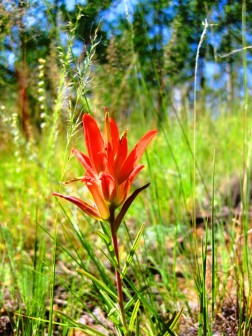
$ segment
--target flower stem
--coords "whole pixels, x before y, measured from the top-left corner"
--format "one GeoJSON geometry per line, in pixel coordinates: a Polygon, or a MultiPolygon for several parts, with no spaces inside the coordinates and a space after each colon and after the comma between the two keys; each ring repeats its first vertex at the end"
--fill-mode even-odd
{"type": "Polygon", "coordinates": [[[116,258],[117,262],[118,269],[115,269],[116,281],[117,290],[118,296],[118,301],[121,313],[122,321],[124,328],[125,326],[126,331],[126,335],[128,335],[128,330],[124,308],[123,296],[122,287],[122,282],[120,272],[117,270],[120,269],[120,263],[118,245],[117,233],[114,228],[114,224],[115,220],[114,215],[114,210],[110,208],[110,214],[111,214],[110,218],[111,232],[113,245],[116,258]]]}

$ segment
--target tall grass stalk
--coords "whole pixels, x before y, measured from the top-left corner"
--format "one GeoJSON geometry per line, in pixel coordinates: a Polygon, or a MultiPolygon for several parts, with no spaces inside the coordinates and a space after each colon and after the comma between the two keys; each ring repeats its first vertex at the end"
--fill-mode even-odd
{"type": "MultiPolygon", "coordinates": [[[[208,25],[207,18],[203,24],[204,26],[199,43],[197,48],[195,64],[194,79],[193,117],[193,203],[194,201],[193,210],[193,244],[194,242],[193,252],[195,255],[195,262],[198,263],[197,253],[198,247],[196,233],[196,219],[197,199],[196,190],[197,180],[196,176],[197,172],[197,166],[196,162],[197,158],[197,98],[197,79],[198,63],[200,52],[200,50],[207,32],[208,25]]],[[[206,221],[205,226],[205,243],[202,242],[202,276],[199,272],[198,286],[200,302],[199,327],[199,335],[207,336],[208,318],[207,289],[206,288],[206,269],[207,255],[208,233],[208,221],[206,221]]]]}
{"type": "Polygon", "coordinates": [[[196,147],[197,137],[197,131],[196,133],[197,127],[197,79],[198,63],[200,51],[202,45],[206,34],[207,32],[208,25],[207,18],[204,23],[203,22],[204,27],[197,49],[195,62],[194,81],[194,88],[193,109],[193,181],[194,189],[193,193],[194,205],[194,216],[193,214],[194,221],[193,219],[194,231],[196,228],[196,197],[197,199],[196,191],[196,187],[197,181],[196,177],[197,169],[196,163],[197,157],[196,147]]]}
{"type": "MultiPolygon", "coordinates": [[[[243,141],[243,189],[242,187],[243,195],[242,199],[243,213],[242,219],[244,242],[243,253],[244,273],[243,282],[245,297],[243,297],[243,302],[244,300],[248,301],[247,305],[244,301],[243,303],[243,312],[245,312],[244,320],[245,320],[244,332],[248,333],[252,331],[249,325],[252,316],[251,307],[248,306],[252,304],[249,303],[251,295],[251,265],[249,259],[248,231],[249,229],[249,214],[250,192],[251,184],[250,180],[251,174],[251,153],[252,141],[247,139],[248,131],[247,116],[249,93],[248,87],[247,68],[246,34],[246,0],[242,0],[242,44],[243,52],[242,50],[243,71],[244,93],[243,120],[243,130],[244,134],[243,141]],[[247,287],[245,284],[247,281],[247,287]]],[[[251,129],[250,131],[250,137],[251,135],[251,129]]]]}
{"type": "Polygon", "coordinates": [[[216,282],[216,256],[215,251],[216,253],[215,240],[215,232],[216,228],[215,217],[215,151],[214,149],[213,158],[212,181],[212,190],[211,211],[211,247],[212,253],[211,268],[212,290],[211,296],[212,303],[211,307],[212,313],[212,327],[214,323],[215,312],[215,308],[216,290],[215,284],[216,282]]]}

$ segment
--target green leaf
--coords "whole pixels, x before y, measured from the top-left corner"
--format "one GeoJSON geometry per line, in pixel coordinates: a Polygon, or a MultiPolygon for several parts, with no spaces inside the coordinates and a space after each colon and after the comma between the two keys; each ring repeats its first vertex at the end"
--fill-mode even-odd
{"type": "Polygon", "coordinates": [[[118,306],[116,305],[115,304],[107,294],[105,291],[101,290],[100,291],[100,292],[107,306],[109,311],[108,316],[110,317],[111,315],[115,315],[115,312],[118,318],[118,320],[120,320],[119,315],[120,317],[120,312],[118,306]]]}
{"type": "Polygon", "coordinates": [[[104,300],[107,305],[109,311],[108,316],[109,319],[117,326],[121,326],[120,312],[119,309],[105,292],[101,290],[100,292],[104,300]]]}
{"type": "Polygon", "coordinates": [[[172,329],[173,331],[176,326],[181,316],[183,309],[182,307],[181,309],[178,313],[174,313],[174,314],[171,320],[170,327],[171,331],[172,329]]]}
{"type": "Polygon", "coordinates": [[[113,310],[117,308],[116,307],[114,303],[110,298],[105,291],[101,290],[100,291],[100,292],[104,300],[107,305],[109,310],[113,310]]]}
{"type": "Polygon", "coordinates": [[[172,336],[176,336],[172,330],[170,328],[166,327],[165,328],[161,333],[160,332],[158,336],[168,336],[168,335],[172,336]]]}
{"type": "MultiPolygon", "coordinates": [[[[139,289],[138,291],[135,285],[129,278],[125,276],[124,279],[129,285],[135,293],[135,294],[139,299],[143,305],[156,319],[160,321],[161,319],[156,311],[148,302],[142,294],[144,291],[142,288],[139,292],[139,289]]],[[[145,289],[148,287],[146,286],[142,287],[145,289]]],[[[127,307],[128,309],[128,305],[126,305],[127,307]]]]}
{"type": "Polygon", "coordinates": [[[144,229],[144,225],[143,223],[135,239],[129,254],[126,260],[125,266],[123,267],[122,274],[125,275],[132,261],[135,254],[135,252],[139,244],[140,238],[142,235],[144,229]]]}
{"type": "Polygon", "coordinates": [[[92,275],[86,271],[82,269],[77,269],[77,271],[88,278],[95,283],[95,284],[98,288],[102,289],[109,295],[117,302],[117,295],[111,290],[101,281],[96,278],[92,275]]]}
{"type": "Polygon", "coordinates": [[[101,336],[105,336],[107,335],[103,333],[88,326],[81,323],[75,321],[70,317],[62,312],[55,310],[54,312],[62,316],[72,327],[77,328],[83,331],[85,331],[85,333],[92,336],[96,335],[101,336]]]}
{"type": "Polygon", "coordinates": [[[148,286],[147,285],[143,287],[137,292],[139,293],[135,293],[135,295],[126,303],[124,308],[125,310],[126,313],[128,309],[132,307],[130,306],[133,306],[140,294],[141,294],[148,289],[148,286]]]}
{"type": "MultiPolygon", "coordinates": [[[[107,230],[106,226],[102,223],[101,222],[101,227],[103,231],[103,232],[96,230],[96,232],[105,244],[110,255],[111,259],[106,255],[105,255],[107,259],[111,262],[114,267],[116,263],[116,259],[113,246],[112,243],[111,238],[107,230]]],[[[101,250],[103,253],[104,255],[104,251],[101,250]]]]}
{"type": "Polygon", "coordinates": [[[171,318],[167,323],[166,322],[162,331],[159,335],[160,336],[166,336],[170,335],[171,336],[175,336],[175,333],[173,331],[175,328],[182,313],[183,309],[183,308],[177,313],[175,312],[171,318]]]}
{"type": "Polygon", "coordinates": [[[105,242],[106,246],[108,244],[111,244],[111,240],[110,237],[98,230],[95,230],[95,233],[97,233],[101,239],[105,242]]]}
{"type": "Polygon", "coordinates": [[[129,325],[129,330],[131,333],[134,329],[135,319],[136,321],[138,311],[140,306],[140,300],[138,299],[134,307],[131,317],[129,325]]]}
{"type": "MultiPolygon", "coordinates": [[[[79,229],[77,223],[71,220],[71,219],[68,215],[65,209],[60,202],[58,202],[61,208],[69,222],[73,230],[84,249],[88,254],[91,259],[94,263],[99,271],[100,275],[100,276],[105,283],[106,279],[106,275],[104,266],[101,262],[96,256],[94,252],[94,250],[91,243],[90,243],[88,239],[85,239],[83,235],[79,229]]],[[[85,268],[85,265],[83,265],[82,259],[79,254],[77,249],[75,248],[73,244],[71,245],[78,256],[80,262],[78,262],[81,268],[85,268]]],[[[69,236],[62,223],[61,222],[62,228],[63,228],[65,233],[69,236]]],[[[64,251],[68,253],[69,255],[70,251],[69,253],[64,247],[64,251]]],[[[71,242],[71,238],[69,241],[71,242]]],[[[74,257],[73,259],[76,261],[74,257]]]]}

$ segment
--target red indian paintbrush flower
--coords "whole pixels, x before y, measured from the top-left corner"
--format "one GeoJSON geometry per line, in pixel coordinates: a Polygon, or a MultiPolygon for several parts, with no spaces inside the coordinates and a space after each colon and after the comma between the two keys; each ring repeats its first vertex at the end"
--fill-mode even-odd
{"type": "Polygon", "coordinates": [[[106,111],[104,132],[101,133],[95,120],[88,114],[83,114],[84,137],[87,150],[87,155],[76,149],[71,150],[85,169],[85,173],[84,177],[76,180],[80,180],[85,183],[93,197],[95,205],[91,205],[81,199],[71,196],[54,193],[52,194],[63,198],[75,204],[86,213],[92,217],[99,220],[108,220],[111,215],[111,211],[124,204],[125,208],[121,216],[122,217],[138,193],[149,185],[138,189],[129,197],[130,188],[134,179],[138,173],[144,166],[138,164],[146,148],[156,134],[157,130],[152,130],[146,133],[138,142],[128,155],[127,131],[126,130],[120,138],[118,128],[113,119],[109,115],[106,111]]]}

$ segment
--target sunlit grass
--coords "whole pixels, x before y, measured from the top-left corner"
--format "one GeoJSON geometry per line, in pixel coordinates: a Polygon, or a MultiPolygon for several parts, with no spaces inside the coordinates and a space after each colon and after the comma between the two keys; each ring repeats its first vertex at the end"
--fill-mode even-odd
{"type": "MultiPolygon", "coordinates": [[[[27,335],[35,328],[45,328],[49,321],[47,310],[52,308],[49,303],[54,292],[53,286],[61,284],[67,294],[67,302],[62,311],[76,319],[82,310],[89,311],[90,302],[105,310],[104,301],[90,283],[76,270],[82,265],[92,274],[113,286],[113,275],[102,252],[105,244],[96,233],[100,224],[91,222],[78,210],[67,204],[63,204],[64,213],[50,194],[59,187],[62,192],[66,187],[59,184],[68,157],[63,155],[67,141],[62,130],[54,153],[51,157],[52,175],[46,168],[47,156],[46,136],[36,148],[36,158],[32,160],[25,150],[19,163],[11,150],[6,149],[1,164],[1,251],[3,255],[1,278],[3,289],[1,293],[1,301],[5,305],[4,290],[8,291],[11,298],[17,300],[18,306],[13,322],[18,330],[27,335]],[[24,314],[33,318],[24,320],[19,314],[24,314]],[[84,239],[81,243],[76,224],[84,239]],[[55,266],[55,279],[52,283],[52,275],[55,266]],[[79,309],[72,309],[76,304],[79,309]],[[48,322],[40,322],[40,318],[48,322]],[[52,258],[55,251],[56,259],[52,258]]],[[[206,238],[204,234],[198,241],[198,251],[193,250],[190,220],[193,204],[193,159],[189,146],[192,142],[192,132],[189,122],[183,131],[177,121],[173,120],[169,127],[163,126],[154,142],[143,159],[145,166],[142,176],[137,179],[136,184],[151,182],[150,188],[139,196],[125,219],[125,228],[120,229],[122,261],[125,259],[132,243],[142,223],[145,223],[144,232],[136,252],[136,258],[130,268],[130,275],[138,290],[146,286],[145,296],[156,313],[164,317],[183,307],[183,314],[195,322],[195,313],[199,312],[199,304],[196,287],[201,290],[203,285],[199,280],[203,273],[197,273],[197,264],[201,268],[201,246],[206,238]],[[198,252],[198,259],[195,264],[194,253],[198,252]]],[[[214,121],[209,118],[204,118],[198,122],[197,135],[197,162],[198,166],[196,192],[199,208],[202,203],[211,211],[211,200],[207,198],[212,195],[213,154],[215,150],[215,209],[221,209],[221,190],[228,179],[235,174],[241,174],[241,155],[243,148],[243,130],[238,116],[220,118],[214,121]]],[[[242,261],[237,256],[237,229],[230,219],[226,224],[216,223],[215,244],[217,261],[215,306],[218,311],[230,295],[230,277],[234,277],[234,270],[239,280],[243,281],[242,271],[239,264],[233,264],[242,261]],[[225,234],[229,236],[229,244],[224,238],[225,234]]],[[[139,333],[151,335],[158,327],[156,322],[151,322],[148,310],[139,317],[140,327],[143,322],[148,326],[139,333]]],[[[84,173],[74,160],[69,160],[64,179],[80,176],[84,173]]],[[[211,308],[210,261],[207,257],[206,264],[206,287],[207,308],[211,308]]],[[[129,123],[132,144],[139,135],[139,130],[129,123]]],[[[71,185],[71,193],[78,195],[83,194],[78,185],[71,185]]],[[[74,142],[82,147],[82,130],[80,129],[74,142]]],[[[246,280],[248,268],[252,265],[242,268],[246,280]]],[[[242,295],[239,285],[237,291],[238,295],[242,295]]],[[[236,296],[235,282],[232,290],[236,296]]],[[[56,328],[52,319],[51,329],[56,328]]],[[[238,299],[243,302],[242,296],[238,299]]]]}

